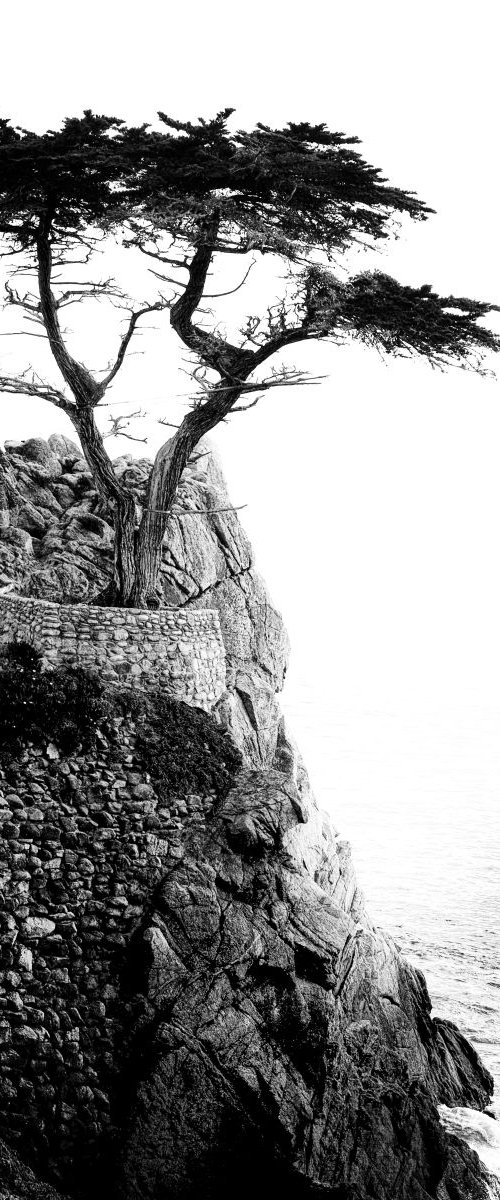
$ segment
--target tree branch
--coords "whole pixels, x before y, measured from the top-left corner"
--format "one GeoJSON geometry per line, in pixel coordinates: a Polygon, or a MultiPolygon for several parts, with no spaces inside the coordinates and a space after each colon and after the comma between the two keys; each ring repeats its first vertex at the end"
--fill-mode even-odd
{"type": "MultiPolygon", "coordinates": [[[[211,243],[204,243],[200,242],[197,246],[192,259],[187,268],[189,276],[188,281],[181,296],[172,310],[171,319],[173,325],[177,332],[185,326],[190,337],[191,320],[202,298],[206,280],[212,257],[213,251],[211,243]]],[[[216,236],[220,221],[219,213],[214,213],[205,224],[206,230],[216,236]]]]}
{"type": "Polygon", "coordinates": [[[19,236],[19,234],[30,233],[34,234],[35,231],[29,225],[23,224],[17,226],[4,222],[0,222],[0,233],[9,234],[19,236]]]}
{"type": "Polygon", "coordinates": [[[15,377],[0,375],[0,391],[13,394],[23,394],[40,398],[47,400],[69,415],[75,412],[75,406],[63,393],[47,384],[37,382],[34,378],[30,381],[21,376],[15,377]]]}
{"type": "Polygon", "coordinates": [[[141,410],[137,410],[127,415],[109,416],[109,421],[111,425],[111,429],[107,433],[103,434],[103,440],[110,437],[121,436],[133,441],[147,444],[147,437],[143,438],[136,437],[126,432],[126,430],[132,419],[146,416],[146,413],[141,410]]]}
{"type": "Polygon", "coordinates": [[[178,514],[172,509],[145,508],[143,511],[147,513],[153,513],[168,516],[180,520],[187,516],[212,515],[228,512],[237,512],[247,507],[247,504],[237,506],[230,506],[213,509],[207,509],[185,510],[178,514]]]}
{"type": "Polygon", "coordinates": [[[234,294],[242,288],[257,260],[253,259],[240,283],[234,288],[221,293],[211,294],[203,293],[203,299],[226,297],[234,294]]]}
{"type": "MultiPolygon", "coordinates": [[[[34,313],[37,317],[41,321],[41,313],[40,304],[32,294],[27,291],[23,297],[10,283],[9,280],[6,280],[4,286],[7,296],[6,305],[11,306],[19,307],[28,312],[34,313]]],[[[11,278],[18,272],[12,271],[11,278]]]]}
{"type": "MultiPolygon", "coordinates": [[[[170,322],[175,331],[187,347],[199,356],[223,377],[233,381],[235,373],[240,374],[245,378],[252,370],[253,353],[245,349],[234,345],[217,334],[207,332],[193,322],[192,318],[201,301],[213,253],[213,242],[207,241],[198,244],[188,269],[189,278],[182,294],[170,307],[170,322]]],[[[205,230],[209,236],[216,237],[220,219],[219,213],[214,213],[205,224],[205,230]]]]}
{"type": "Polygon", "coordinates": [[[186,255],[183,261],[173,258],[168,255],[163,255],[157,250],[151,250],[146,247],[143,240],[138,236],[123,243],[127,248],[134,247],[138,248],[145,255],[156,260],[168,265],[183,269],[189,269],[189,260],[186,255]]]}
{"type": "Polygon", "coordinates": [[[96,403],[120,370],[128,347],[135,331],[137,323],[141,316],[156,311],[162,311],[166,306],[166,301],[159,301],[154,304],[145,306],[143,308],[131,313],[127,329],[121,341],[116,359],[110,371],[99,384],[100,394],[96,399],[96,403]]]}
{"type": "Polygon", "coordinates": [[[40,299],[40,309],[52,353],[64,379],[72,392],[78,407],[85,407],[97,403],[102,393],[102,385],[98,385],[94,378],[86,368],[71,356],[65,344],[58,317],[56,300],[51,287],[52,263],[52,252],[50,240],[50,230],[41,223],[36,242],[38,266],[38,280],[40,299]]]}
{"type": "MultiPolygon", "coordinates": [[[[111,297],[124,298],[122,292],[114,283],[111,278],[102,282],[81,281],[78,287],[69,287],[58,296],[55,300],[55,305],[58,310],[71,304],[80,302],[82,297],[99,300],[103,297],[111,297]]],[[[65,281],[66,285],[72,281],[65,281]]]]}
{"type": "Polygon", "coordinates": [[[278,352],[291,345],[307,340],[315,335],[312,331],[309,321],[305,321],[301,326],[291,329],[285,331],[279,335],[269,339],[270,340],[254,352],[255,360],[255,366],[260,365],[273,355],[278,352]]]}

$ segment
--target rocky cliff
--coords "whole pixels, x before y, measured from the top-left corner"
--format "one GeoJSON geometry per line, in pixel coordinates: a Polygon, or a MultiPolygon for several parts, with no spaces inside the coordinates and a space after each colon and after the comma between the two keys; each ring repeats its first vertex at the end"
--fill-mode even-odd
{"type": "MultiPolygon", "coordinates": [[[[289,657],[286,633],[253,564],[251,547],[230,505],[219,466],[205,445],[187,470],[163,551],[162,581],[167,605],[218,608],[227,656],[227,689],[212,718],[229,732],[244,757],[228,791],[188,782],[171,787],[152,778],[140,750],[140,714],[114,719],[94,751],[61,757],[55,747],[32,748],[2,764],[0,787],[4,840],[2,929],[0,1126],[12,1164],[14,1151],[50,1183],[79,1196],[113,1192],[123,1200],[195,1200],[251,1194],[339,1200],[484,1200],[493,1188],[473,1151],[441,1129],[436,1104],[486,1106],[492,1083],[473,1050],[452,1024],[432,1019],[425,981],[369,921],[355,879],[348,847],[317,808],[303,765],[276,702],[289,657]]],[[[78,449],[60,436],[8,445],[0,461],[0,585],[24,595],[76,602],[90,599],[105,583],[111,567],[112,529],[78,449]]],[[[149,463],[125,455],[115,466],[142,498],[149,463]]],[[[17,1191],[5,1167],[4,1192],[30,1196],[42,1185],[22,1166],[17,1191]]],[[[186,746],[206,736],[186,710],[186,746]]]]}
{"type": "MultiPolygon", "coordinates": [[[[175,516],[170,521],[163,554],[162,581],[166,605],[218,609],[227,653],[227,694],[223,716],[234,731],[237,742],[246,746],[250,759],[263,766],[273,760],[280,717],[275,693],[281,689],[289,653],[288,639],[281,620],[254,565],[252,549],[228,497],[220,466],[208,447],[202,445],[185,472],[175,516]]],[[[108,513],[96,495],[87,465],[74,444],[60,435],[53,435],[48,442],[35,438],[23,443],[8,443],[0,461],[0,588],[13,582],[18,593],[55,601],[81,602],[90,598],[106,585],[111,568],[113,535],[108,513]]],[[[150,461],[126,455],[115,461],[115,471],[142,500],[149,473],[150,461]]]]}

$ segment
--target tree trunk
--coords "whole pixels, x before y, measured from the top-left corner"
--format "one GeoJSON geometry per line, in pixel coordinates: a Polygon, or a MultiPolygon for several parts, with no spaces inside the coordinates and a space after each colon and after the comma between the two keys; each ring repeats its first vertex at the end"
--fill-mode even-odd
{"type": "Polygon", "coordinates": [[[136,572],[135,555],[135,513],[136,509],[134,497],[126,495],[114,503],[114,531],[115,535],[114,550],[113,598],[110,602],[119,607],[132,606],[136,572]]]}
{"type": "Polygon", "coordinates": [[[215,389],[210,399],[202,406],[187,414],[177,432],[160,450],[153,465],[144,511],[137,538],[136,553],[136,580],[131,602],[134,607],[159,607],[162,602],[162,592],[159,580],[162,544],[168,520],[183,471],[194,449],[201,437],[218,424],[229,411],[241,392],[241,386],[232,388],[222,385],[220,389],[215,389]]]}
{"type": "Polygon", "coordinates": [[[180,445],[174,446],[177,436],[162,447],[158,453],[151,474],[144,511],[137,538],[135,565],[136,576],[131,602],[134,607],[159,607],[162,602],[162,592],[159,580],[162,552],[162,544],[169,513],[172,507],[182,473],[192,451],[191,438],[182,439],[180,445]]]}
{"type": "Polygon", "coordinates": [[[116,477],[112,463],[106,452],[101,435],[96,425],[92,408],[88,407],[76,409],[71,419],[80,438],[84,455],[92,473],[98,492],[104,501],[112,507],[115,538],[114,547],[114,566],[113,579],[98,599],[98,604],[122,607],[132,606],[136,571],[135,560],[135,539],[136,504],[133,493],[121,484],[116,477]]]}

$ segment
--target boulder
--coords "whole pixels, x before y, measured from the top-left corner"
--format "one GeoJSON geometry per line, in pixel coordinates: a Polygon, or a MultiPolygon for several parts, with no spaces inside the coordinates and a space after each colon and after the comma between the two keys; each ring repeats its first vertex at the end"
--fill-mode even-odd
{"type": "Polygon", "coordinates": [[[51,434],[48,439],[48,444],[51,450],[63,465],[70,466],[81,457],[81,452],[76,444],[69,438],[61,434],[51,434]]]}
{"type": "Polygon", "coordinates": [[[36,537],[42,537],[50,524],[51,519],[49,512],[47,515],[27,500],[22,500],[17,509],[17,527],[26,532],[36,537]]]}
{"type": "Polygon", "coordinates": [[[31,463],[36,464],[43,468],[44,473],[48,479],[57,479],[62,473],[62,468],[60,460],[51,448],[48,442],[41,438],[31,438],[17,446],[16,451],[17,455],[31,463]]]}

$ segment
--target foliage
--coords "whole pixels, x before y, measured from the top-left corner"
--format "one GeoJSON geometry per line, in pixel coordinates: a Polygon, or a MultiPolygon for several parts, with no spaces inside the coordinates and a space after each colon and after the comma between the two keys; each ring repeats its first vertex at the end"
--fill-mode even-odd
{"type": "MultiPolygon", "coordinates": [[[[433,211],[412,193],[393,186],[357,152],[360,139],[301,121],[276,130],[259,123],[253,130],[232,132],[227,125],[234,110],[227,108],[211,119],[184,123],[160,111],[160,127],[129,127],[120,119],[85,111],[82,117],[66,118],[60,130],[36,134],[0,120],[0,232],[42,263],[44,238],[61,252],[93,232],[100,236],[111,229],[161,263],[189,271],[189,279],[169,278],[177,293],[169,304],[174,330],[203,363],[226,379],[245,381],[254,369],[277,351],[299,340],[327,337],[340,341],[347,333],[387,353],[419,354],[434,361],[476,366],[484,351],[499,350],[500,340],[477,322],[497,306],[464,298],[441,297],[427,284],[413,289],[380,272],[366,272],[341,283],[323,264],[359,241],[369,246],[395,232],[395,218],[403,214],[422,221],[433,211]],[[217,327],[211,331],[192,319],[201,302],[211,261],[218,253],[245,254],[251,251],[276,254],[292,265],[296,291],[259,317],[249,317],[239,347],[226,342],[217,327]]],[[[58,306],[82,297],[82,289],[65,292],[40,306],[35,296],[22,298],[10,288],[8,298],[45,324],[53,352],[70,388],[78,381],[77,407],[94,406],[104,396],[104,381],[93,381],[67,359],[55,321],[58,306]]],[[[39,386],[40,393],[72,415],[72,403],[39,386]]],[[[103,297],[107,288],[101,284],[86,294],[103,297]]],[[[46,265],[45,284],[50,288],[50,264],[46,265]]],[[[110,300],[118,293],[109,287],[110,300]]]]}
{"type": "Polygon", "coordinates": [[[96,675],[80,667],[62,667],[55,670],[43,670],[41,653],[26,641],[18,641],[9,644],[0,659],[0,749],[15,753],[28,741],[40,746],[52,740],[63,752],[71,752],[77,745],[92,746],[97,731],[104,723],[110,712],[103,686],[96,675]]]}
{"type": "Polygon", "coordinates": [[[137,752],[145,773],[149,773],[155,786],[165,793],[183,795],[187,792],[214,793],[220,800],[228,793],[242,764],[242,757],[226,732],[204,711],[156,692],[147,697],[130,695],[120,696],[106,690],[96,674],[81,667],[62,667],[52,670],[43,670],[41,653],[27,641],[13,641],[0,655],[0,752],[16,755],[28,741],[39,747],[54,742],[63,753],[71,753],[77,745],[86,750],[94,744],[97,732],[102,730],[113,742],[117,737],[111,719],[116,716],[130,718],[137,728],[137,752]]]}
{"type": "Polygon", "coordinates": [[[48,218],[53,222],[56,241],[68,233],[76,234],[119,211],[119,199],[123,193],[124,164],[117,135],[122,123],[118,119],[98,116],[87,110],[82,118],[69,118],[65,120],[61,131],[49,130],[41,135],[22,129],[15,129],[5,120],[0,120],[0,231],[12,232],[21,245],[29,246],[36,236],[39,226],[48,218]]]}
{"type": "Polygon", "coordinates": [[[137,749],[142,759],[145,770],[149,772],[156,787],[167,794],[199,793],[205,795],[209,792],[215,792],[218,799],[223,799],[230,789],[242,763],[242,757],[227,733],[216,724],[213,718],[203,711],[158,693],[148,701],[145,710],[139,718],[139,731],[137,739],[137,749]]]}
{"type": "Polygon", "coordinates": [[[411,193],[393,187],[353,149],[360,139],[329,131],[325,125],[293,124],[274,130],[259,123],[253,131],[230,133],[226,124],[233,111],[227,108],[210,121],[180,122],[161,112],[158,117],[165,129],[152,131],[148,125],[128,129],[120,119],[85,112],[82,118],[66,118],[61,130],[38,134],[13,127],[5,119],[0,122],[0,222],[15,224],[25,245],[49,213],[56,234],[81,231],[89,224],[110,225],[127,217],[145,217],[174,234],[196,232],[200,220],[217,208],[228,234],[241,233],[263,249],[281,248],[292,257],[298,246],[320,246],[327,252],[347,244],[355,233],[375,239],[387,236],[387,225],[395,211],[421,220],[431,211],[411,193]]]}
{"type": "MultiPolygon", "coordinates": [[[[330,268],[341,254],[358,245],[370,248],[396,232],[401,217],[424,221],[432,211],[412,193],[393,186],[358,153],[358,139],[305,121],[274,129],[259,123],[254,129],[233,131],[227,125],[234,110],[226,108],[211,119],[184,123],[160,111],[158,127],[128,127],[121,119],[84,112],[82,117],[65,119],[61,130],[35,134],[0,121],[0,232],[7,244],[5,256],[18,255],[6,286],[7,301],[45,333],[64,386],[44,381],[30,369],[17,375],[0,374],[0,392],[21,393],[51,402],[68,416],[75,427],[100,495],[111,505],[115,529],[114,572],[103,602],[142,608],[163,603],[159,579],[162,544],[183,471],[199,440],[233,412],[253,406],[271,387],[307,384],[308,377],[286,363],[259,370],[293,345],[323,338],[339,344],[354,337],[384,353],[423,357],[433,365],[459,365],[481,371],[485,353],[500,350],[500,339],[480,322],[497,306],[469,299],[439,296],[428,284],[413,288],[375,271],[340,280],[330,268]],[[146,502],[139,514],[133,489],[117,477],[96,420],[96,412],[121,369],[142,317],[167,309],[171,327],[193,358],[191,404],[167,446],[160,447],[152,468],[146,502]],[[129,315],[107,373],[91,371],[71,354],[60,320],[61,310],[84,299],[107,300],[129,315]],[[74,264],[87,265],[108,232],[156,262],[157,299],[136,307],[111,280],[74,279],[74,264]],[[250,314],[232,341],[226,337],[211,300],[240,290],[252,269],[249,254],[273,254],[286,268],[279,299],[250,314]],[[242,277],[229,292],[213,293],[209,277],[221,254],[243,256],[242,277]],[[34,290],[21,293],[11,279],[37,278],[34,290]]],[[[111,420],[117,434],[128,424],[123,416],[111,420]]]]}
{"type": "Polygon", "coordinates": [[[427,284],[417,288],[402,284],[383,272],[364,272],[343,283],[327,270],[311,266],[304,274],[304,310],[311,324],[311,331],[327,337],[333,329],[333,337],[340,341],[344,332],[353,335],[366,344],[392,355],[419,354],[436,366],[454,361],[479,368],[483,354],[488,351],[497,351],[500,346],[499,338],[487,327],[477,324],[477,320],[496,308],[483,302],[453,296],[441,297],[427,284]]]}
{"type": "Polygon", "coordinates": [[[180,122],[161,112],[158,116],[169,132],[148,131],[147,127],[121,133],[124,149],[132,157],[139,152],[143,177],[136,183],[136,192],[144,216],[151,217],[158,227],[175,234],[189,234],[207,215],[217,211],[222,223],[220,231],[234,247],[235,237],[262,251],[273,250],[292,258],[304,247],[321,248],[328,254],[350,242],[355,234],[375,240],[386,236],[394,212],[405,213],[416,219],[425,219],[430,210],[411,193],[389,186],[379,170],[369,165],[354,148],[360,139],[303,122],[275,130],[258,122],[254,131],[230,133],[226,124],[234,109],[225,109],[210,121],[180,122]]]}

